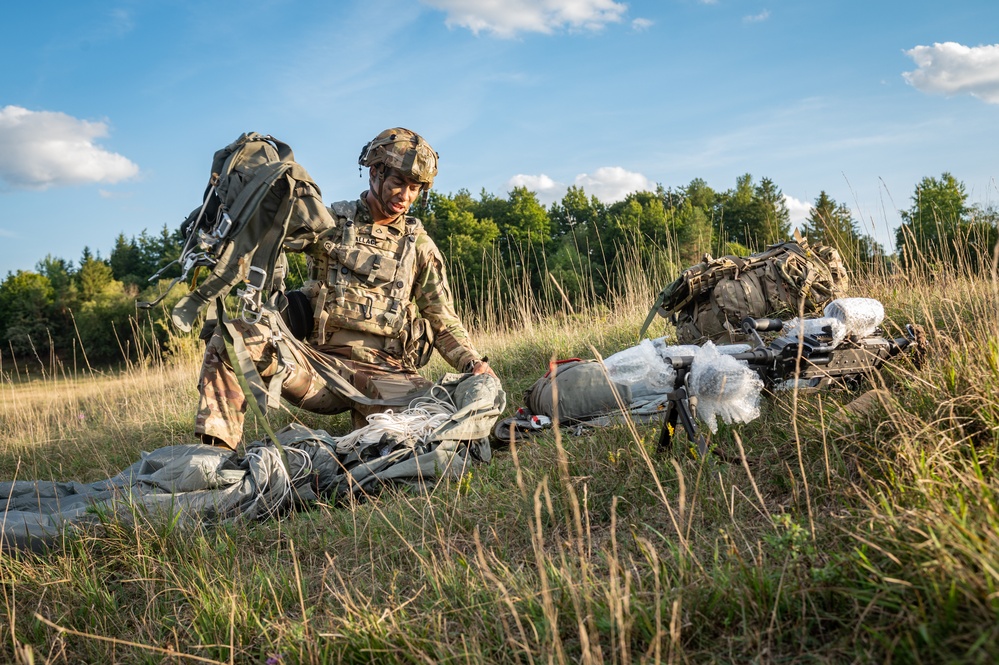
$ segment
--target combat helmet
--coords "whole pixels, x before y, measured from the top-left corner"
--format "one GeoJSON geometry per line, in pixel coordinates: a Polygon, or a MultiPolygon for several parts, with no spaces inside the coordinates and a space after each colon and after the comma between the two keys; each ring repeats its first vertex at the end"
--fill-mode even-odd
{"type": "Polygon", "coordinates": [[[430,189],[437,172],[438,155],[422,137],[409,129],[401,128],[385,129],[362,148],[358,161],[360,167],[382,165],[399,170],[411,179],[424,184],[425,189],[430,189]]]}

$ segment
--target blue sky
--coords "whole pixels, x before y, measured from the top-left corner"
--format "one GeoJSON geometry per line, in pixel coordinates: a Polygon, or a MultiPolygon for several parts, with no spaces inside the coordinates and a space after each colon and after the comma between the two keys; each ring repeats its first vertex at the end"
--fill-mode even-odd
{"type": "Polygon", "coordinates": [[[441,155],[440,191],[485,190],[501,196],[516,184],[527,184],[548,204],[574,183],[610,202],[633,190],[684,185],[699,177],[718,190],[731,188],[740,174],[772,178],[787,196],[794,219],[802,219],[821,190],[851,207],[868,232],[887,245],[919,179],[949,171],[966,184],[971,203],[994,204],[999,200],[999,6],[994,0],[910,1],[670,0],[376,0],[197,2],[190,0],[37,1],[6,6],[0,36],[0,273],[31,268],[48,253],[77,262],[84,245],[107,256],[119,231],[129,236],[179,224],[203,193],[213,152],[245,131],[267,132],[289,143],[320,185],[327,202],[354,197],[365,187],[355,164],[361,145],[385,127],[406,126],[423,134],[441,155]]]}

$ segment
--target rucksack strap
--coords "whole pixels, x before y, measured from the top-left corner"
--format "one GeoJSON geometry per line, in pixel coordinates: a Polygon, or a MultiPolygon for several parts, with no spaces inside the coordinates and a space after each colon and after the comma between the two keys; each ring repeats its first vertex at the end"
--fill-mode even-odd
{"type": "Polygon", "coordinates": [[[256,323],[261,317],[262,293],[271,286],[269,282],[282,251],[282,244],[288,230],[288,226],[295,199],[294,182],[288,182],[289,192],[284,199],[275,217],[275,223],[270,224],[256,246],[248,272],[247,287],[237,292],[243,302],[243,320],[249,323],[256,323]],[[248,308],[251,312],[252,319],[247,319],[246,314],[248,308]],[[260,283],[254,283],[253,278],[259,279],[260,283]]]}

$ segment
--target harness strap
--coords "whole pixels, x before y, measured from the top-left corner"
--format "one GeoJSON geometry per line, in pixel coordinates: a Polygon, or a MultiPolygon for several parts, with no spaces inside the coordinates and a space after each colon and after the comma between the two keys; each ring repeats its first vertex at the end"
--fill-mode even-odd
{"type": "MultiPolygon", "coordinates": [[[[293,189],[293,182],[288,182],[289,192],[282,202],[275,218],[275,223],[268,226],[265,232],[256,245],[258,249],[253,254],[250,267],[250,271],[262,272],[266,281],[260,286],[266,290],[273,285],[266,282],[273,279],[273,272],[282,251],[282,244],[287,232],[289,223],[296,198],[293,189]]],[[[256,292],[247,294],[254,300],[256,319],[260,319],[261,290],[257,288],[256,292]]]]}
{"type": "Polygon", "coordinates": [[[217,320],[220,326],[227,353],[235,375],[244,395],[248,407],[257,418],[278,450],[286,472],[291,477],[291,468],[286,451],[278,440],[265,415],[267,391],[263,387],[263,381],[248,353],[241,333],[233,327],[232,320],[226,316],[221,297],[216,300],[217,312],[217,320]],[[264,396],[263,403],[259,400],[264,396]]]}

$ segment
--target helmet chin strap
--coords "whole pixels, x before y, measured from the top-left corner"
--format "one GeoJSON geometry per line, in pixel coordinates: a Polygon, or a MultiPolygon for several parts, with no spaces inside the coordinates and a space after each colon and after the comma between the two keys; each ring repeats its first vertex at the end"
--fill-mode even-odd
{"type": "MultiPolygon", "coordinates": [[[[383,191],[385,180],[385,173],[384,169],[376,167],[372,167],[374,170],[369,180],[369,188],[378,204],[381,209],[382,214],[386,215],[390,215],[389,207],[383,195],[383,191]]],[[[405,214],[405,210],[404,212],[400,214],[405,214]]]]}

